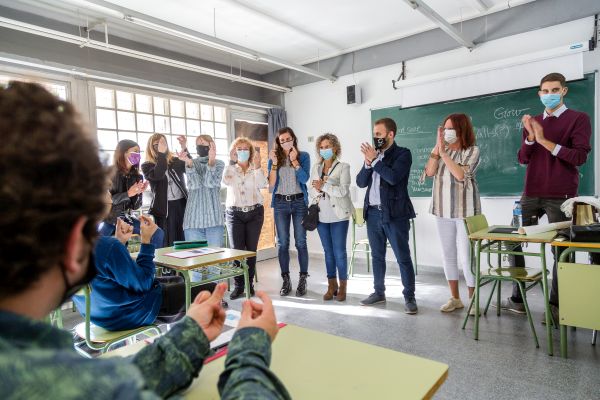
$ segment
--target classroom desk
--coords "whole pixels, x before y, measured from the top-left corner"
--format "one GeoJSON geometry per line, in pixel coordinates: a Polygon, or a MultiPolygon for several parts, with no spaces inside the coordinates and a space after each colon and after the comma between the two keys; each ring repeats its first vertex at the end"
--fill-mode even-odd
{"type": "MultiPolygon", "coordinates": [[[[578,252],[591,252],[600,253],[600,243],[596,242],[592,242],[588,243],[584,242],[554,241],[550,245],[557,247],[564,247],[566,248],[561,255],[559,262],[561,263],[566,262],[569,255],[578,252]]],[[[563,308],[559,308],[560,318],[560,336],[561,356],[565,358],[567,357],[567,328],[569,322],[576,324],[564,313],[569,314],[563,308]],[[563,319],[567,323],[563,325],[563,319]]],[[[590,278],[590,272],[593,272],[597,283],[597,278],[600,272],[600,266],[598,266],[599,270],[587,271],[570,270],[570,277],[576,280],[580,279],[575,275],[582,275],[581,284],[587,283],[584,281],[590,278]]],[[[598,324],[593,326],[573,325],[597,330],[600,329],[600,321],[598,324]]]]}
{"type": "MultiPolygon", "coordinates": [[[[284,384],[293,399],[317,399],[338,398],[346,400],[357,399],[430,399],[448,377],[448,365],[427,359],[292,325],[288,325],[280,329],[272,349],[271,369],[284,384]]],[[[199,375],[183,394],[186,399],[219,399],[217,384],[219,375],[224,370],[225,355],[205,365],[199,375]]],[[[139,342],[107,353],[101,357],[132,355],[147,344],[139,342]]]]}
{"type": "MultiPolygon", "coordinates": [[[[479,282],[481,254],[482,252],[498,254],[499,259],[502,254],[508,254],[539,257],[541,259],[542,273],[542,281],[544,297],[546,325],[548,346],[548,354],[553,356],[552,326],[549,302],[549,294],[546,265],[546,244],[552,243],[557,231],[548,232],[532,235],[507,234],[497,233],[490,233],[494,228],[506,226],[491,226],[469,235],[469,239],[475,242],[476,270],[476,282],[479,282]],[[518,243],[535,243],[540,244],[540,252],[505,250],[502,249],[502,242],[518,243]],[[492,244],[499,245],[492,248],[492,244]],[[482,241],[487,241],[483,245],[482,241]]],[[[475,339],[478,339],[479,303],[480,287],[477,283],[475,293],[475,339]]]]}
{"type": "MultiPolygon", "coordinates": [[[[161,248],[156,250],[154,261],[155,265],[175,270],[181,274],[184,280],[186,289],[186,311],[191,303],[191,289],[192,287],[233,277],[243,275],[246,288],[250,288],[247,259],[256,256],[255,252],[224,248],[222,252],[181,259],[164,255],[174,252],[194,250],[190,249],[174,250],[172,247],[161,248]],[[195,269],[205,267],[216,266],[227,263],[231,264],[234,261],[240,261],[242,268],[229,267],[228,273],[217,275],[211,278],[192,283],[190,279],[189,271],[195,269]]],[[[250,291],[246,290],[246,298],[250,298],[250,291]]]]}

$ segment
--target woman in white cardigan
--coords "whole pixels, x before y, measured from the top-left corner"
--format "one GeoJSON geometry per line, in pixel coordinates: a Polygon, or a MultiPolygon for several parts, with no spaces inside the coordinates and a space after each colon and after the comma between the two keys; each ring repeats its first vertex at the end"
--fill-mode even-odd
{"type": "Polygon", "coordinates": [[[309,196],[311,202],[318,201],[319,209],[319,223],[317,228],[324,250],[328,282],[328,291],[323,295],[323,300],[332,300],[335,295],[337,301],[345,301],[346,297],[347,277],[347,256],[346,245],[349,222],[353,212],[353,206],[350,199],[349,188],[351,181],[349,164],[342,162],[338,159],[341,154],[341,148],[338,138],[330,133],[319,136],[316,142],[316,146],[319,162],[315,163],[311,170],[309,196]]]}

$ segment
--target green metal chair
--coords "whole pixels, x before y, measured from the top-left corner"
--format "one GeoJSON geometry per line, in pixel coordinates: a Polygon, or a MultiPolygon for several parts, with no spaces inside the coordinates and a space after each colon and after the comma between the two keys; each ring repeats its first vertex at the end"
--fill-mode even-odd
{"type": "Polygon", "coordinates": [[[152,331],[155,335],[160,335],[162,330],[156,325],[143,326],[135,329],[120,331],[110,331],[100,327],[91,323],[90,317],[91,303],[91,288],[87,284],[82,290],[85,297],[85,321],[77,325],[73,330],[84,342],[75,343],[75,349],[84,356],[89,357],[91,356],[78,346],[84,343],[91,349],[98,350],[103,354],[116,344],[129,339],[133,339],[138,335],[143,334],[149,337],[152,331]]]}
{"type": "Polygon", "coordinates": [[[356,227],[366,227],[366,222],[363,215],[363,208],[355,208],[355,209],[352,215],[352,230],[351,234],[352,242],[351,259],[350,261],[348,274],[351,278],[353,275],[353,269],[355,257],[356,252],[366,253],[367,267],[367,272],[370,272],[370,253],[371,253],[369,241],[370,240],[366,239],[356,240],[356,227]],[[362,249],[358,247],[363,247],[362,249]]]}
{"type": "MultiPolygon", "coordinates": [[[[488,241],[481,244],[482,248],[481,253],[488,253],[488,268],[479,271],[479,279],[475,280],[476,289],[491,283],[493,284],[492,289],[482,315],[486,315],[494,292],[497,294],[497,315],[501,316],[501,282],[506,281],[513,282],[517,284],[520,290],[527,316],[534,338],[535,344],[539,349],[539,343],[530,311],[527,300],[526,293],[535,286],[538,285],[542,288],[542,272],[541,268],[528,268],[502,267],[502,263],[501,254],[498,254],[497,266],[492,266],[490,250],[496,251],[501,250],[503,254],[516,254],[512,251],[519,244],[510,242],[488,241]]],[[[466,232],[468,235],[486,228],[489,226],[486,218],[483,214],[464,218],[466,232]]],[[[475,265],[475,250],[473,242],[469,240],[470,246],[470,261],[472,273],[477,276],[475,265]]],[[[475,296],[473,296],[468,308],[463,324],[462,329],[465,329],[469,316],[470,310],[474,306],[475,296]]],[[[476,318],[475,333],[475,339],[478,340],[478,318],[476,318]]]]}

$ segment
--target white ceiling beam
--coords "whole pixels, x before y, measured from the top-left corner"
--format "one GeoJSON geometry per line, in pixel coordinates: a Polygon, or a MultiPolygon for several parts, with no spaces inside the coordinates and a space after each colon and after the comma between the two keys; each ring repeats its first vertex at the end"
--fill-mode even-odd
{"type": "Polygon", "coordinates": [[[11,29],[78,45],[81,47],[86,47],[143,60],[216,77],[242,83],[282,92],[290,92],[292,88],[277,85],[225,72],[196,65],[143,52],[90,39],[47,28],[10,19],[0,16],[0,26],[11,29]]]}
{"type": "Polygon", "coordinates": [[[460,32],[440,15],[432,9],[422,0],[404,0],[410,7],[418,11],[433,22],[443,31],[463,46],[472,49],[476,46],[473,42],[465,38],[461,32],[460,32]]]}
{"type": "Polygon", "coordinates": [[[221,51],[251,59],[257,61],[262,61],[300,72],[333,82],[337,80],[335,76],[322,73],[316,70],[254,50],[223,40],[162,20],[101,0],[61,0],[70,4],[112,16],[119,15],[119,19],[163,33],[216,49],[221,51]]]}

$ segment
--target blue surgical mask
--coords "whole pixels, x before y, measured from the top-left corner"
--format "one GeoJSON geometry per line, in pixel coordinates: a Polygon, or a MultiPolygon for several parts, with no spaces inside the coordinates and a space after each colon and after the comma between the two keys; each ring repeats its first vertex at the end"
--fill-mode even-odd
{"type": "Polygon", "coordinates": [[[250,151],[248,150],[237,150],[236,153],[237,153],[237,157],[239,162],[247,162],[249,159],[250,155],[250,151]]]}
{"type": "Polygon", "coordinates": [[[325,160],[328,160],[333,157],[333,150],[330,148],[326,148],[328,149],[320,149],[319,152],[320,156],[325,160]]]}
{"type": "Polygon", "coordinates": [[[561,94],[545,94],[540,96],[541,101],[547,109],[552,110],[556,108],[561,102],[561,94]]]}

